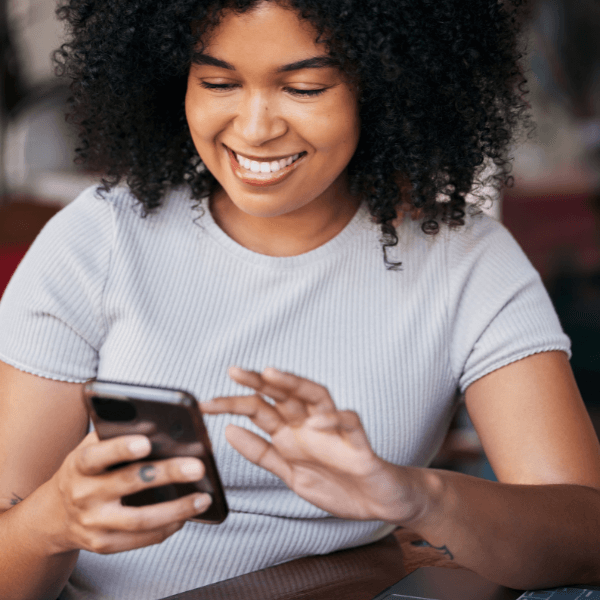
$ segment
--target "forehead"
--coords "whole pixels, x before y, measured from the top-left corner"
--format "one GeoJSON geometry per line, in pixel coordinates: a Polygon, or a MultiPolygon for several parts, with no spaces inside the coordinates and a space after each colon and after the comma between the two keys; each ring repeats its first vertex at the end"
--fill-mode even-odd
{"type": "Polygon", "coordinates": [[[325,45],[316,41],[318,33],[308,21],[300,19],[296,11],[274,2],[263,1],[242,14],[226,9],[222,12],[219,24],[204,36],[203,47],[213,55],[220,53],[235,53],[257,58],[261,55],[272,55],[273,59],[280,62],[285,57],[303,55],[323,55],[327,53],[325,45]]]}

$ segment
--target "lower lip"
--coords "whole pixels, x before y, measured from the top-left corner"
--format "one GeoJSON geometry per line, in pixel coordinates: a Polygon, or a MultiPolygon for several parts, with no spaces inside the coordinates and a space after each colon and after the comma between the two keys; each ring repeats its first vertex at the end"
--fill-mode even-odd
{"type": "Polygon", "coordinates": [[[254,173],[242,167],[238,162],[232,150],[225,146],[230,159],[231,166],[234,173],[243,183],[257,187],[266,187],[278,184],[289,177],[306,158],[306,154],[298,159],[290,165],[274,173],[254,173]]]}

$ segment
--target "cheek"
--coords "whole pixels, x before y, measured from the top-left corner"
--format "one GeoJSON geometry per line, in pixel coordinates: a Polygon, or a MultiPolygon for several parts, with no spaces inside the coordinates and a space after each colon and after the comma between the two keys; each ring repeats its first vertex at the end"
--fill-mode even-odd
{"type": "Polygon", "coordinates": [[[193,91],[188,90],[185,100],[185,110],[187,122],[194,142],[196,145],[207,142],[212,139],[220,129],[220,124],[221,120],[218,113],[208,105],[200,100],[197,94],[193,91]]]}
{"type": "Polygon", "coordinates": [[[339,115],[333,116],[330,119],[323,122],[319,128],[315,128],[315,131],[319,132],[314,139],[313,145],[322,158],[322,168],[332,172],[340,172],[347,166],[355,152],[358,144],[358,138],[359,130],[354,120],[349,117],[343,118],[339,115]]]}
{"type": "Polygon", "coordinates": [[[309,128],[313,142],[314,147],[320,150],[342,155],[353,154],[357,146],[360,133],[360,124],[357,112],[354,104],[337,104],[320,114],[314,119],[309,128]]]}
{"type": "Polygon", "coordinates": [[[198,132],[203,131],[203,111],[200,110],[197,101],[195,101],[194,95],[195,94],[188,89],[185,99],[185,109],[186,119],[194,142],[197,143],[198,132]]]}

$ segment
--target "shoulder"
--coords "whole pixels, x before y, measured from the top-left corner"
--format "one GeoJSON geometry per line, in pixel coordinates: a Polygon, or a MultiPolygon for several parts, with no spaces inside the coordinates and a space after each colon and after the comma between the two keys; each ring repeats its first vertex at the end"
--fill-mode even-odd
{"type": "Polygon", "coordinates": [[[145,214],[142,205],[127,186],[116,186],[107,191],[99,185],[95,185],[87,188],[50,220],[46,228],[53,230],[68,228],[71,237],[79,232],[84,235],[90,230],[109,229],[114,229],[124,222],[130,227],[138,226],[143,229],[172,218],[184,207],[187,212],[192,206],[190,191],[184,187],[180,187],[169,190],[165,195],[162,205],[152,213],[145,214]]]}
{"type": "Polygon", "coordinates": [[[127,186],[115,187],[107,191],[96,185],[87,188],[48,221],[32,245],[23,263],[22,271],[27,265],[36,273],[48,271],[51,265],[65,265],[70,264],[86,270],[106,272],[114,248],[118,246],[120,238],[137,235],[137,231],[145,232],[154,221],[166,218],[173,193],[167,194],[165,205],[156,212],[160,215],[142,219],[142,207],[127,186]]]}
{"type": "Polygon", "coordinates": [[[493,370],[535,353],[553,350],[561,350],[569,353],[569,340],[564,334],[539,274],[508,230],[501,223],[486,215],[468,215],[464,227],[448,231],[444,234],[447,239],[447,306],[451,345],[451,360],[462,392],[474,381],[493,370]]]}
{"type": "Polygon", "coordinates": [[[468,279],[474,271],[489,278],[497,279],[503,277],[518,282],[524,277],[528,279],[539,278],[537,273],[518,243],[505,226],[494,218],[482,213],[466,214],[464,226],[454,229],[447,228],[443,235],[446,239],[447,251],[447,267],[452,276],[459,279],[468,279]]]}
{"type": "MultiPolygon", "coordinates": [[[[81,192],[73,201],[66,205],[64,210],[68,212],[97,211],[112,209],[118,211],[131,211],[139,215],[143,215],[143,208],[141,203],[134,195],[127,185],[118,185],[106,190],[100,184],[90,186],[81,192]]],[[[191,192],[187,186],[177,186],[168,190],[163,197],[161,205],[153,214],[164,214],[179,200],[183,198],[191,202],[191,192]]]]}
{"type": "Polygon", "coordinates": [[[476,246],[516,245],[513,237],[504,225],[495,218],[476,209],[469,210],[468,207],[464,220],[464,225],[457,227],[448,227],[444,226],[443,230],[449,246],[455,246],[466,249],[476,246]]]}
{"type": "Polygon", "coordinates": [[[113,217],[120,212],[128,210],[135,210],[137,201],[127,186],[116,186],[106,191],[101,185],[92,185],[84,190],[58,213],[58,220],[79,220],[86,221],[91,218],[98,218],[102,219],[109,215],[113,217]]]}
{"type": "Polygon", "coordinates": [[[453,271],[457,267],[485,259],[493,254],[515,253],[524,258],[518,244],[507,229],[493,217],[480,212],[468,211],[465,216],[463,225],[451,227],[441,222],[438,233],[430,234],[423,232],[423,219],[406,214],[396,224],[396,231],[398,238],[398,244],[390,248],[388,254],[392,260],[401,262],[407,268],[411,266],[424,268],[428,265],[436,271],[443,270],[453,271]]]}
{"type": "Polygon", "coordinates": [[[63,208],[46,224],[36,242],[38,244],[42,241],[59,236],[73,241],[80,237],[84,239],[93,232],[97,233],[113,229],[116,210],[126,202],[126,190],[121,189],[104,192],[100,186],[95,185],[87,188],[63,208]]]}

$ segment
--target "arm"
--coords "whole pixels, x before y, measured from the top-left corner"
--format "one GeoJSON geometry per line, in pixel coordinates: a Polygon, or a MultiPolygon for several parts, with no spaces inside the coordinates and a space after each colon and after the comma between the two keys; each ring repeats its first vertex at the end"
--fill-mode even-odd
{"type": "Polygon", "coordinates": [[[40,535],[48,524],[44,522],[45,511],[43,494],[30,495],[52,476],[66,456],[84,437],[87,426],[87,418],[80,399],[81,385],[47,380],[23,373],[0,362],[0,565],[0,597],[15,599],[20,592],[24,598],[56,599],[77,561],[78,551],[56,554],[40,546],[40,535]]]}
{"type": "Polygon", "coordinates": [[[0,597],[4,600],[54,600],[59,595],[75,565],[80,549],[103,553],[113,553],[158,543],[182,527],[186,519],[208,507],[211,499],[205,495],[189,495],[178,500],[140,508],[125,507],[120,504],[120,497],[145,488],[176,481],[195,481],[203,476],[203,464],[195,459],[171,459],[154,463],[151,478],[140,470],[149,463],[138,463],[107,472],[107,466],[142,458],[151,452],[148,439],[142,436],[127,436],[99,442],[94,432],[85,437],[88,421],[81,395],[81,384],[57,382],[25,373],[0,362],[0,565],[0,597]],[[197,472],[185,471],[182,466],[196,464],[197,472]],[[136,441],[141,444],[135,449],[129,444],[136,441]]]}
{"type": "Polygon", "coordinates": [[[542,587],[570,583],[600,582],[600,446],[574,381],[566,355],[558,351],[531,356],[491,373],[470,386],[465,394],[467,407],[499,483],[443,472],[433,472],[424,486],[430,505],[421,518],[410,525],[434,546],[447,548],[458,562],[493,580],[518,588],[542,587]]]}
{"type": "Polygon", "coordinates": [[[493,372],[468,387],[466,404],[500,482],[491,482],[456,473],[395,466],[380,459],[372,452],[356,413],[336,410],[325,388],[307,380],[268,369],[261,375],[236,369],[231,371],[233,379],[258,391],[254,396],[217,399],[202,406],[206,412],[229,412],[246,415],[271,436],[271,443],[243,429],[230,425],[226,433],[231,444],[247,458],[281,477],[288,487],[312,503],[342,518],[380,519],[413,529],[433,545],[465,566],[490,579],[518,589],[574,583],[589,583],[600,578],[600,447],[572,377],[566,356],[558,351],[532,356],[493,372]],[[276,400],[275,407],[264,401],[262,394],[276,400]]]}

